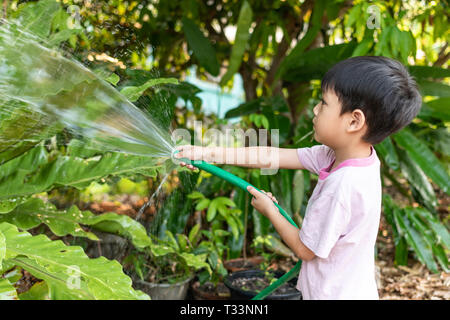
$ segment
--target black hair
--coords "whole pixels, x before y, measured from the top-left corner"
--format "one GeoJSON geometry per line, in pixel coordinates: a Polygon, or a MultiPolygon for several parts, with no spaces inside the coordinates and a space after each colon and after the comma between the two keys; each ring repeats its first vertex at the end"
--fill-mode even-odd
{"type": "Polygon", "coordinates": [[[422,101],[416,82],[401,63],[389,58],[377,56],[359,56],[344,60],[336,64],[327,72],[322,80],[321,86],[322,92],[333,91],[337,96],[341,104],[341,115],[356,109],[361,109],[365,116],[368,130],[362,138],[364,141],[374,145],[381,142],[387,137],[409,124],[416,116],[420,110],[422,101]]]}

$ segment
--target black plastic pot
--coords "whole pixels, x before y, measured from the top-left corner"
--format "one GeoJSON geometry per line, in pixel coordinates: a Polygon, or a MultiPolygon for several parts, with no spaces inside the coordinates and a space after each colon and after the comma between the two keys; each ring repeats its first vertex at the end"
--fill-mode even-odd
{"type": "MultiPolygon", "coordinates": [[[[234,286],[232,284],[235,279],[244,278],[252,278],[256,277],[260,278],[264,278],[264,272],[260,270],[246,270],[242,271],[238,271],[227,275],[224,280],[224,284],[229,288],[230,292],[230,300],[249,300],[256,296],[257,292],[243,290],[234,286]]],[[[296,290],[297,291],[283,294],[275,294],[273,293],[265,298],[265,300],[301,300],[301,292],[296,290]]],[[[295,286],[297,281],[296,277],[287,282],[295,286]]],[[[277,278],[281,277],[284,274],[281,272],[275,272],[274,275],[277,278]]]]}

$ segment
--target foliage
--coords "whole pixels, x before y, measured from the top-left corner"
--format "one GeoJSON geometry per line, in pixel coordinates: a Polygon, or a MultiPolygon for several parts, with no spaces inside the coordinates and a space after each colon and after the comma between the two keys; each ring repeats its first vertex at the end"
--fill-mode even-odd
{"type": "Polygon", "coordinates": [[[450,249],[450,234],[444,225],[438,219],[425,209],[420,207],[409,207],[400,208],[389,195],[384,195],[383,201],[386,217],[393,228],[394,240],[396,245],[395,262],[401,266],[407,263],[408,249],[407,244],[413,250],[419,260],[429,268],[432,272],[438,272],[437,261],[445,272],[449,272],[449,263],[446,252],[450,249]]]}
{"type": "Polygon", "coordinates": [[[80,247],[64,245],[61,241],[52,241],[43,235],[33,236],[26,232],[20,232],[14,225],[4,222],[0,226],[0,232],[5,244],[5,252],[2,258],[2,273],[8,270],[12,266],[18,266],[24,268],[38,278],[44,280],[48,288],[48,295],[50,299],[139,299],[148,298],[146,295],[131,288],[131,280],[123,274],[121,265],[116,261],[109,261],[105,258],[89,259],[80,247]]]}
{"type": "MultiPolygon", "coordinates": [[[[406,65],[419,84],[424,103],[418,116],[408,127],[375,146],[382,163],[382,182],[390,181],[410,203],[410,207],[401,208],[387,197],[383,199],[384,212],[394,234],[397,264],[404,264],[410,251],[432,271],[448,270],[448,227],[441,222],[437,210],[440,194],[449,195],[449,124],[448,6],[445,1],[311,1],[202,1],[182,0],[138,1],[108,0],[84,5],[79,0],[43,0],[36,2],[9,1],[8,16],[22,20],[24,30],[37,34],[47,46],[63,48],[132,100],[138,107],[147,111],[164,129],[173,126],[191,128],[192,120],[201,119],[220,129],[221,118],[207,117],[201,112],[202,101],[197,95],[200,89],[181,80],[192,66],[196,66],[197,77],[215,82],[227,91],[236,73],[242,76],[246,102],[227,113],[226,119],[241,118],[240,129],[259,128],[279,129],[281,147],[312,147],[312,108],[318,100],[321,76],[337,61],[356,55],[382,55],[397,59],[406,65]],[[195,110],[176,110],[179,98],[195,110]],[[81,21],[67,9],[72,5],[78,6],[81,21]]],[[[110,213],[96,215],[73,207],[65,209],[57,208],[41,199],[41,193],[64,187],[83,190],[91,183],[107,177],[130,178],[136,174],[153,178],[163,169],[160,164],[141,157],[82,148],[85,143],[64,134],[60,126],[51,124],[39,114],[29,114],[26,104],[13,99],[0,102],[2,107],[14,108],[14,113],[0,113],[0,227],[0,256],[5,272],[0,282],[0,297],[18,298],[103,297],[112,288],[88,286],[89,280],[112,271],[122,285],[115,298],[146,298],[130,288],[127,278],[119,272],[117,264],[105,272],[95,258],[91,263],[78,249],[62,249],[62,243],[16,230],[12,223],[25,230],[44,222],[55,235],[68,234],[95,239],[89,228],[112,232],[129,238],[137,250],[150,250],[153,245],[142,226],[130,219],[110,213]],[[45,278],[45,271],[36,257],[4,258],[13,255],[7,245],[21,241],[32,241],[38,255],[40,244],[59,250],[67,250],[87,273],[94,270],[80,292],[70,295],[60,284],[68,276],[58,275],[58,281],[45,278]],[[25,293],[18,295],[6,274],[11,274],[12,262],[33,273],[42,280],[25,293]]],[[[182,270],[187,264],[173,242],[163,237],[178,233],[176,243],[188,243],[188,253],[204,254],[214,274],[208,274],[208,267],[199,275],[203,280],[212,276],[216,282],[224,272],[221,259],[235,257],[247,250],[246,236],[267,238],[275,232],[269,221],[254,210],[245,191],[235,190],[218,178],[184,173],[179,176],[187,187],[174,190],[159,213],[164,217],[158,233],[167,248],[159,251],[167,262],[175,256],[182,270]],[[184,234],[194,206],[206,213],[206,228],[192,227],[186,242],[184,234]],[[195,199],[187,198],[197,187],[203,196],[195,199]]],[[[307,172],[296,173],[284,170],[273,176],[260,175],[258,170],[227,168],[261,189],[271,190],[282,206],[300,223],[316,178],[307,172]]],[[[272,236],[274,248],[289,255],[278,238],[272,236]]],[[[50,264],[59,261],[49,252],[50,264]]],[[[86,81],[84,88],[93,90],[86,81]]]]}
{"type": "MultiPolygon", "coordinates": [[[[51,240],[43,235],[34,236],[16,229],[30,230],[44,223],[56,237],[66,236],[85,237],[95,241],[99,240],[90,228],[120,235],[128,239],[137,250],[153,250],[154,258],[167,255],[164,251],[165,247],[155,245],[142,225],[129,217],[109,212],[97,216],[89,211],[80,211],[76,205],[66,209],[58,208],[46,200],[46,193],[62,187],[82,190],[93,182],[109,177],[134,177],[138,175],[153,177],[166,169],[152,158],[99,150],[85,141],[78,140],[63,130],[62,125],[55,126],[37,114],[29,114],[27,106],[14,100],[4,100],[1,107],[15,112],[0,113],[1,132],[0,136],[6,143],[7,148],[0,153],[0,272],[1,276],[0,293],[3,298],[24,299],[149,299],[147,295],[131,288],[131,279],[124,274],[118,261],[110,261],[104,258],[89,259],[80,247],[64,245],[60,240],[51,240]],[[21,268],[29,272],[39,280],[28,292],[17,295],[14,281],[10,281],[7,275],[21,268]],[[16,130],[18,123],[23,123],[23,130],[16,130]],[[36,115],[36,122],[26,120],[36,115]]],[[[32,33],[48,46],[57,46],[68,39],[74,46],[77,42],[77,36],[85,32],[81,28],[74,31],[65,27],[68,16],[57,1],[44,0],[37,3],[22,4],[14,16],[28,32],[32,33]]],[[[134,101],[155,85],[169,84],[178,85],[178,80],[163,78],[147,78],[144,83],[122,87],[121,92],[134,101]]],[[[208,267],[199,256],[186,252],[178,254],[189,267],[208,267]]],[[[109,73],[101,75],[111,83],[117,84],[120,78],[109,73]]],[[[66,94],[47,88],[48,99],[66,94]]],[[[67,91],[81,89],[65,86],[63,80],[60,85],[67,91]]],[[[87,90],[93,90],[88,81],[87,90]]],[[[186,100],[191,97],[185,94],[186,100]]]]}
{"type": "Polygon", "coordinates": [[[189,238],[183,234],[177,234],[176,239],[170,231],[166,230],[166,239],[160,239],[156,238],[154,243],[145,250],[139,250],[129,255],[124,261],[129,273],[138,275],[141,280],[156,283],[174,283],[182,281],[193,276],[199,269],[205,269],[206,274],[211,274],[211,269],[209,264],[205,262],[207,255],[206,253],[197,253],[194,246],[195,242],[191,242],[189,238]]]}
{"type": "MultiPolygon", "coordinates": [[[[236,204],[228,197],[216,197],[213,199],[206,198],[201,192],[195,191],[188,195],[189,199],[194,199],[195,207],[195,211],[206,212],[206,221],[211,223],[209,228],[200,232],[207,238],[199,243],[199,252],[208,251],[208,261],[214,272],[211,278],[205,273],[199,275],[199,278],[202,283],[207,280],[217,283],[221,277],[225,276],[227,272],[223,265],[223,259],[229,256],[229,249],[227,246],[227,241],[237,241],[244,232],[244,227],[240,218],[241,214],[241,210],[236,208],[236,204]]],[[[188,236],[195,244],[200,240],[198,230],[188,236]]]]}

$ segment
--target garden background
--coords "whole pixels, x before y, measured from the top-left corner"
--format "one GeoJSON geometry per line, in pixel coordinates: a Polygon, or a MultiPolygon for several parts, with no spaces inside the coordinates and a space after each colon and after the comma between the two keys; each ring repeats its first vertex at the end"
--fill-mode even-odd
{"type": "MultiPolygon", "coordinates": [[[[423,97],[422,109],[412,123],[375,147],[382,163],[383,205],[376,254],[380,297],[386,299],[450,299],[449,250],[450,137],[449,26],[449,1],[323,1],[266,0],[226,1],[165,0],[153,1],[71,1],[67,0],[13,1],[3,0],[2,15],[6,21],[20,20],[24,29],[37,35],[44,43],[79,61],[117,89],[168,131],[183,127],[193,132],[195,121],[201,121],[204,130],[230,128],[279,130],[279,146],[290,148],[310,147],[317,144],[312,138],[312,108],[319,101],[321,79],[326,71],[340,60],[359,55],[380,55],[400,60],[416,79],[423,97]],[[178,81],[156,81],[171,78],[178,81]]],[[[139,281],[175,283],[187,279],[199,285],[210,283],[212,289],[217,288],[227,273],[226,261],[258,255],[263,257],[262,267],[288,271],[298,259],[283,243],[268,220],[252,209],[249,194],[205,172],[192,172],[180,167],[174,170],[152,158],[86,149],[68,130],[44,127],[40,119],[24,122],[25,106],[2,98],[1,109],[15,109],[12,113],[0,113],[0,298],[25,299],[141,299],[149,297],[135,286],[139,281]]],[[[222,166],[263,190],[270,190],[299,226],[317,178],[306,171],[281,170],[275,175],[261,175],[260,170],[222,166]]]]}

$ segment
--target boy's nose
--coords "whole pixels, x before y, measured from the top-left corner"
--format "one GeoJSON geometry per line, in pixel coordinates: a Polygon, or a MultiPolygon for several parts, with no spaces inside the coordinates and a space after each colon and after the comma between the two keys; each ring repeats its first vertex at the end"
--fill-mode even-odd
{"type": "Polygon", "coordinates": [[[313,112],[315,116],[317,116],[317,112],[318,104],[313,108],[313,112]]]}

